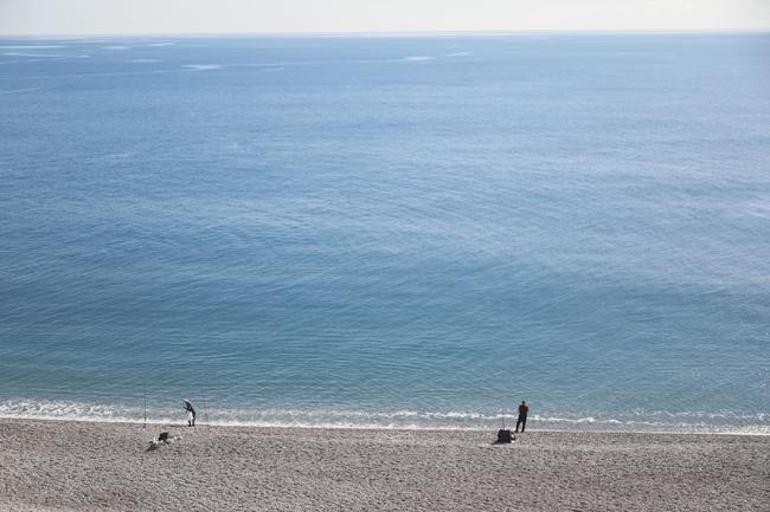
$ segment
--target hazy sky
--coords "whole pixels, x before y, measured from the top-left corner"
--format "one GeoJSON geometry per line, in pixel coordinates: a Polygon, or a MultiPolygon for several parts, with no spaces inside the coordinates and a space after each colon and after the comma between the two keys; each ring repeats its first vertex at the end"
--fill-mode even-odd
{"type": "Polygon", "coordinates": [[[191,33],[264,32],[328,32],[528,30],[539,29],[572,30],[673,30],[770,29],[770,0],[0,0],[0,34],[191,33]]]}

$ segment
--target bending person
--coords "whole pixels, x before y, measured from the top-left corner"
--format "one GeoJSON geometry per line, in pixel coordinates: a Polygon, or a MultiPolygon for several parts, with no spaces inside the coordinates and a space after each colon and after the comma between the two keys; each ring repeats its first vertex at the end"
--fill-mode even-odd
{"type": "Polygon", "coordinates": [[[188,427],[194,427],[195,425],[196,412],[192,404],[189,400],[184,400],[184,408],[187,412],[187,417],[188,427]]]}

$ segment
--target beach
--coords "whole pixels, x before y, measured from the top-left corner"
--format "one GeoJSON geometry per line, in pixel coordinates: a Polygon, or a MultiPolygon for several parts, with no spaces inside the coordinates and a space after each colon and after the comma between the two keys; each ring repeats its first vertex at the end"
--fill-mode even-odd
{"type": "MultiPolygon", "coordinates": [[[[0,511],[187,511],[755,511],[770,512],[770,405],[768,360],[770,304],[770,97],[767,86],[770,27],[762,31],[599,30],[390,33],[277,33],[113,32],[106,23],[98,36],[0,33],[0,219],[0,511]],[[497,430],[526,400],[531,430],[510,444],[493,445],[497,430]],[[149,449],[163,432],[172,440],[149,449]]],[[[373,11],[380,26],[397,3],[382,3],[373,11]]],[[[507,18],[529,20],[528,11],[563,13],[563,9],[521,9],[507,18]]],[[[553,0],[566,4],[647,4],[644,0],[617,2],[553,0]]],[[[83,7],[58,18],[70,21],[91,11],[83,7]]],[[[283,9],[286,17],[329,10],[283,9]]],[[[0,30],[10,15],[1,0],[0,30]]]]}
{"type": "Polygon", "coordinates": [[[60,511],[323,510],[576,511],[645,510],[690,511],[765,511],[770,501],[770,443],[767,436],[529,431],[509,445],[494,445],[495,431],[449,431],[223,427],[117,423],[0,419],[0,511],[60,511]],[[163,430],[180,439],[148,451],[149,442],[163,430]]]}

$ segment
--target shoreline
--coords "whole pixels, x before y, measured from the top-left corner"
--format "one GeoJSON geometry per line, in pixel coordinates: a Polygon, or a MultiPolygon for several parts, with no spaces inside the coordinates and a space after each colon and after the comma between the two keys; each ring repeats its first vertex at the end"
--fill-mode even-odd
{"type": "MultiPolygon", "coordinates": [[[[209,422],[198,420],[197,428],[230,428],[263,429],[354,430],[421,432],[496,432],[499,426],[448,427],[434,426],[372,425],[368,424],[362,425],[281,423],[209,422]]],[[[666,429],[666,427],[641,429],[603,428],[560,428],[535,426],[529,428],[529,432],[576,434],[623,434],[646,435],[685,435],[770,437],[770,431],[741,431],[731,427],[708,429],[712,427],[684,427],[678,430],[674,428],[666,429]]],[[[130,419],[99,419],[46,416],[0,415],[0,422],[6,421],[54,422],[117,425],[152,426],[165,426],[169,428],[188,428],[182,419],[175,421],[150,419],[146,421],[130,419]]],[[[765,427],[752,425],[744,428],[751,429],[765,427]]],[[[510,423],[506,427],[513,431],[510,423]]]]}
{"type": "Polygon", "coordinates": [[[550,511],[668,510],[679,511],[764,510],[770,498],[770,446],[766,436],[585,432],[530,430],[509,445],[493,445],[497,431],[473,431],[194,426],[133,423],[0,419],[0,510],[33,512],[160,510],[172,512],[186,510],[426,510],[469,511],[473,510],[550,511]],[[163,430],[180,439],[148,452],[149,442],[163,430]]]}

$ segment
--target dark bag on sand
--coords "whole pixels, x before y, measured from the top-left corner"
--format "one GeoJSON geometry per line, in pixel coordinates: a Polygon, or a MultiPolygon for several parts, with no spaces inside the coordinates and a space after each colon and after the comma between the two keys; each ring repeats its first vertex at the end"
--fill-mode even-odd
{"type": "Polygon", "coordinates": [[[497,443],[511,443],[512,441],[511,431],[507,429],[499,429],[498,432],[497,443]]]}

